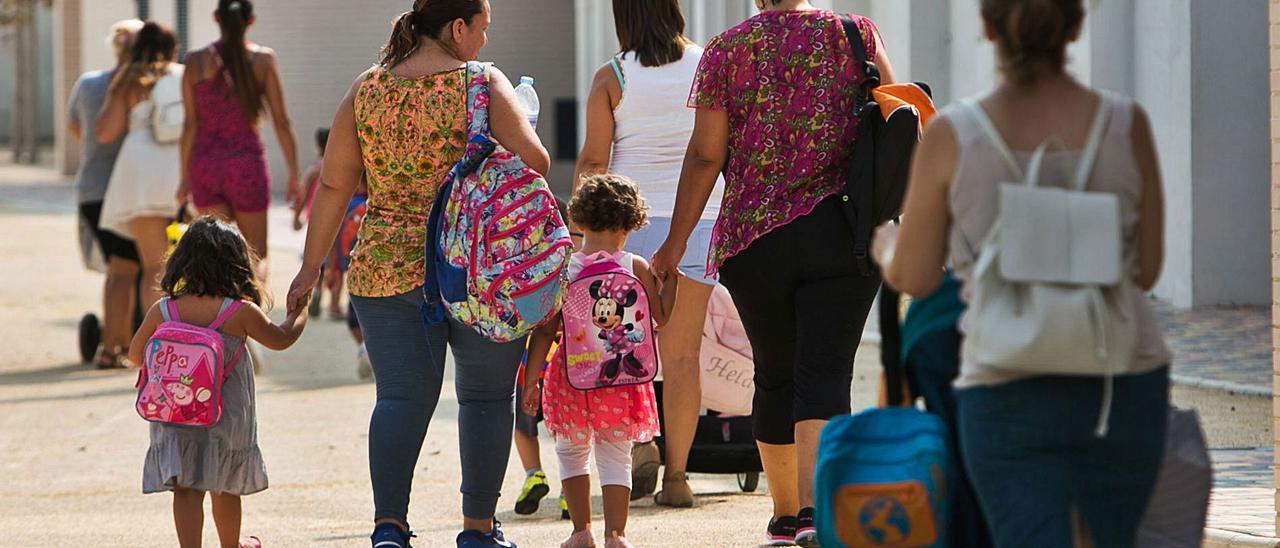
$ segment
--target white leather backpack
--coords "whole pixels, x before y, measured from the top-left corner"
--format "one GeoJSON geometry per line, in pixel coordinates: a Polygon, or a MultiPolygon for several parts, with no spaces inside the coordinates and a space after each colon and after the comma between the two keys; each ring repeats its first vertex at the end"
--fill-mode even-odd
{"type": "MultiPolygon", "coordinates": [[[[974,268],[968,314],[966,360],[987,367],[1022,373],[1106,377],[1103,410],[1099,418],[1098,436],[1105,436],[1114,375],[1126,371],[1135,357],[1137,345],[1136,313],[1126,291],[1134,289],[1124,266],[1120,202],[1114,193],[1085,191],[1112,111],[1108,98],[1102,96],[1070,188],[1039,187],[1042,161],[1050,146],[1061,141],[1049,139],[1036,150],[1021,181],[1001,183],[999,216],[988,234],[974,268]]],[[[966,103],[994,145],[1016,173],[1023,173],[1002,137],[977,102],[966,103]]]]}
{"type": "Polygon", "coordinates": [[[185,123],[185,107],[183,101],[182,92],[183,66],[174,63],[170,68],[169,72],[157,80],[151,91],[150,96],[153,106],[150,123],[153,139],[159,144],[173,144],[180,141],[185,123]]]}

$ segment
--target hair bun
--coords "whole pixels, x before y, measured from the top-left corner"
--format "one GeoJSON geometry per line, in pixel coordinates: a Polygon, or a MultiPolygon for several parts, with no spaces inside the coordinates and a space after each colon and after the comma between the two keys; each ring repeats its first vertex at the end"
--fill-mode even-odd
{"type": "Polygon", "coordinates": [[[984,20],[995,32],[997,45],[1001,55],[1002,68],[1008,78],[1017,83],[1027,83],[1046,73],[1060,72],[1065,67],[1067,43],[1084,18],[1083,0],[982,0],[981,9],[984,20]]]}

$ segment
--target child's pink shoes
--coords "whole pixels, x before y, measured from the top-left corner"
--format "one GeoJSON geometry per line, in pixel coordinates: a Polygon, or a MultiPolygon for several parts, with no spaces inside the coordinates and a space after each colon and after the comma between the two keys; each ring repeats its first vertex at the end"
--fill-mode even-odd
{"type": "Polygon", "coordinates": [[[632,545],[625,537],[618,535],[616,531],[606,538],[605,544],[605,548],[633,548],[632,545]]]}
{"type": "Polygon", "coordinates": [[[561,543],[560,548],[595,548],[596,544],[594,538],[590,529],[576,532],[561,543]]]}

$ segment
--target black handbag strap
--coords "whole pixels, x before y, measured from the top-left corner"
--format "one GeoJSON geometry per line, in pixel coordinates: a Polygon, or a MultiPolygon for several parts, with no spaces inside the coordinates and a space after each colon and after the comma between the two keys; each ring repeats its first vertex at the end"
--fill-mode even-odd
{"type": "MultiPolygon", "coordinates": [[[[875,150],[874,137],[873,128],[860,128],[857,137],[862,143],[856,143],[854,169],[865,170],[868,175],[859,177],[850,177],[850,181],[862,181],[850,189],[847,181],[842,198],[847,202],[851,199],[853,211],[852,218],[855,261],[862,276],[872,276],[876,272],[870,256],[871,235],[875,229],[873,215],[875,171],[875,150]]],[[[876,108],[871,91],[880,85],[880,74],[877,66],[869,58],[862,33],[855,19],[843,14],[840,19],[843,30],[852,50],[855,61],[863,72],[864,76],[855,99],[854,114],[865,123],[870,115],[863,112],[869,107],[876,108]]]]}

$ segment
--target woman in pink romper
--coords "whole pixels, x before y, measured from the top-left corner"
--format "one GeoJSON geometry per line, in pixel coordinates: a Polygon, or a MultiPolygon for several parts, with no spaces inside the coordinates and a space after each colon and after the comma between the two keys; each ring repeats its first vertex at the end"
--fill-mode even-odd
{"type": "Polygon", "coordinates": [[[182,183],[177,195],[180,201],[189,201],[201,212],[234,221],[260,259],[267,255],[267,209],[270,203],[271,188],[264,148],[256,126],[264,106],[270,114],[289,172],[286,194],[288,200],[298,200],[299,174],[296,142],[285,106],[275,51],[246,41],[245,32],[255,21],[252,2],[248,0],[220,0],[214,16],[222,33],[220,41],[186,56],[190,67],[183,81],[186,125],[181,144],[182,158],[182,183]]]}

